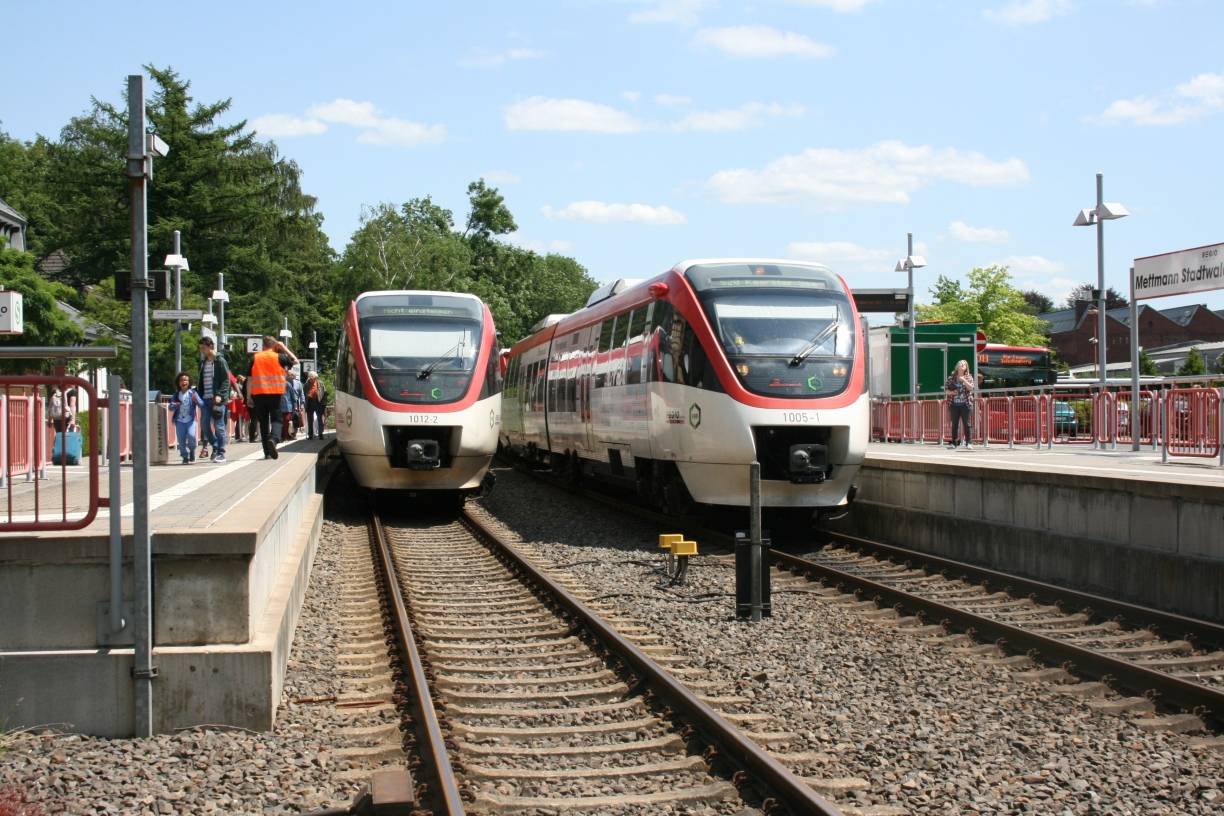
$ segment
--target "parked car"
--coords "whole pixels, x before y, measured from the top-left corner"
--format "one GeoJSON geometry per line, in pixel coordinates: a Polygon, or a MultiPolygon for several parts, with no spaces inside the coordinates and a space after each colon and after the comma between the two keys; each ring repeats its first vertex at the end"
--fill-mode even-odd
{"type": "Polygon", "coordinates": [[[1054,426],[1056,435],[1065,435],[1074,437],[1078,429],[1078,423],[1076,411],[1069,402],[1055,400],[1054,405],[1054,426]]]}

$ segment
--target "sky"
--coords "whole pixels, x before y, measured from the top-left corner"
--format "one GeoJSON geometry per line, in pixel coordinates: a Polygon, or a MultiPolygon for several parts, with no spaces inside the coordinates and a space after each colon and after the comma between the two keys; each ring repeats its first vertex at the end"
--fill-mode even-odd
{"type": "MultiPolygon", "coordinates": [[[[147,63],[176,68],[201,102],[232,98],[229,121],[243,120],[301,166],[305,191],[317,196],[330,242],[342,252],[366,205],[429,196],[465,219],[467,183],[481,177],[503,193],[520,229],[510,239],[528,248],[572,255],[600,281],[653,275],[686,258],[730,256],[787,257],[823,261],[855,287],[902,287],[906,276],[893,271],[911,233],[928,266],[915,272],[920,302],[938,274],[961,278],[973,266],[1007,263],[1021,288],[1036,288],[1060,303],[1075,284],[1096,280],[1096,230],[1071,226],[1079,209],[1095,206],[1095,173],[1104,173],[1105,201],[1122,203],[1132,215],[1105,225],[1106,283],[1126,295],[1128,266],[1135,257],[1224,242],[1218,191],[1224,188],[1224,63],[1217,44],[1224,8],[1217,0],[757,0],[575,0],[499,2],[274,2],[150,3],[132,0],[121,7],[85,2],[23,4],[5,34],[6,62],[22,71],[0,94],[0,128],[19,139],[54,134],[95,97],[119,102],[128,75],[147,63]]],[[[1152,301],[1158,308],[1198,302],[1224,309],[1224,291],[1152,301]]]]}

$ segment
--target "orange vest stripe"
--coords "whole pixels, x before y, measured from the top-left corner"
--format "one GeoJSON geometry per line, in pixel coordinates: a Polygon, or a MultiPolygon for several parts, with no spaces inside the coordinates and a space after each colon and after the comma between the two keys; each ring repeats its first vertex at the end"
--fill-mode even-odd
{"type": "Polygon", "coordinates": [[[255,354],[252,365],[250,380],[249,393],[256,395],[284,394],[286,378],[285,372],[280,365],[278,352],[274,350],[265,350],[255,354]]]}

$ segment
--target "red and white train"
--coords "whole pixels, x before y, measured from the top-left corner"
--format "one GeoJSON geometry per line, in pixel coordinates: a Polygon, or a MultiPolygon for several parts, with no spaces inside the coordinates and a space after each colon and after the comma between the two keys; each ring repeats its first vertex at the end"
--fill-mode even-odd
{"type": "Polygon", "coordinates": [[[511,349],[504,386],[502,444],[519,454],[546,461],[576,477],[592,471],[633,480],[639,493],[659,505],[682,512],[692,503],[745,506],[749,503],[749,463],[761,463],[763,507],[823,511],[849,503],[870,433],[862,325],[846,282],[821,265],[781,260],[717,259],[687,261],[652,279],[640,282],[618,281],[595,292],[584,309],[567,316],[551,316],[511,349]]]}
{"type": "Polygon", "coordinates": [[[339,347],[335,386],[335,417],[339,445],[359,485],[373,489],[415,491],[447,491],[458,497],[488,485],[490,461],[496,449],[501,410],[499,359],[493,318],[489,308],[474,295],[425,291],[379,291],[360,294],[348,307],[339,347]]]}

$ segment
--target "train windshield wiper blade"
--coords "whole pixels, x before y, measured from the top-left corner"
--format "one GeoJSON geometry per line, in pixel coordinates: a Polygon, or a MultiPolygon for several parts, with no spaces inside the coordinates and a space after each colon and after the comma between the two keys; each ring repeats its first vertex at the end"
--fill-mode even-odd
{"type": "Polygon", "coordinates": [[[449,358],[451,354],[460,348],[464,345],[464,341],[460,340],[453,346],[434,360],[423,367],[417,375],[417,380],[426,380],[440,364],[449,358]]]}
{"type": "Polygon", "coordinates": [[[839,320],[835,318],[828,324],[800,351],[793,356],[788,364],[792,367],[797,367],[809,356],[831,335],[839,328],[841,324],[839,320]]]}

